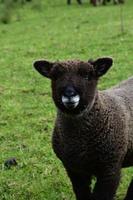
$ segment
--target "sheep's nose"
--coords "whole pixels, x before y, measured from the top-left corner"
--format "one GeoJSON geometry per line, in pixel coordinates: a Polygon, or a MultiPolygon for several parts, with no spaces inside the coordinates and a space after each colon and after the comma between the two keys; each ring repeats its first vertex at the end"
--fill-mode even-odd
{"type": "Polygon", "coordinates": [[[62,97],[62,102],[67,109],[73,109],[77,107],[79,103],[80,99],[80,97],[78,93],[75,89],[75,88],[71,86],[68,86],[64,89],[62,97]]]}
{"type": "Polygon", "coordinates": [[[77,93],[75,89],[73,87],[69,86],[70,87],[66,87],[64,91],[64,96],[69,98],[77,95],[77,93]]]}

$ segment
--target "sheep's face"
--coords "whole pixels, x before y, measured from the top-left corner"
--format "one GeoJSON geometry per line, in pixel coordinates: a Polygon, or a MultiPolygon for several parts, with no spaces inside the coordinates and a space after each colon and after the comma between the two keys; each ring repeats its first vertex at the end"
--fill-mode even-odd
{"type": "Polygon", "coordinates": [[[96,91],[96,87],[99,76],[103,75],[109,68],[112,64],[112,59],[110,58],[100,58],[99,60],[93,61],[84,62],[80,61],[75,61],[57,62],[53,63],[46,61],[41,60],[34,63],[35,68],[43,75],[51,79],[52,87],[52,95],[56,106],[63,112],[69,114],[78,114],[82,113],[85,109],[91,109],[95,101],[96,91]]]}

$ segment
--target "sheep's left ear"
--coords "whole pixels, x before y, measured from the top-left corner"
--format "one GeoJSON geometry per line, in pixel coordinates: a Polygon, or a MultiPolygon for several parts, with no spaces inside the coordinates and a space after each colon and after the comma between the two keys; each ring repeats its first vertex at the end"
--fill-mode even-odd
{"type": "Polygon", "coordinates": [[[50,72],[53,66],[53,63],[45,60],[37,60],[39,61],[35,61],[33,64],[33,65],[38,72],[42,75],[48,78],[50,78],[50,72]]]}
{"type": "Polygon", "coordinates": [[[95,70],[97,76],[99,77],[105,74],[109,69],[112,65],[113,63],[113,59],[109,57],[106,57],[102,58],[98,58],[98,59],[94,61],[90,61],[90,62],[93,66],[95,70]]]}

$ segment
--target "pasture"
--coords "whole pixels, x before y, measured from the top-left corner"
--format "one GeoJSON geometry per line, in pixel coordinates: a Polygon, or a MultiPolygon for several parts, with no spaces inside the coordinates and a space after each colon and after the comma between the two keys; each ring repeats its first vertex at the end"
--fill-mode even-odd
{"type": "MultiPolygon", "coordinates": [[[[99,85],[99,89],[106,89],[133,75],[133,60],[132,56],[133,52],[133,0],[127,0],[125,4],[114,6],[111,2],[106,6],[93,7],[85,0],[82,6],[79,5],[73,0],[71,7],[66,5],[66,0],[56,0],[52,1],[46,0],[40,4],[30,3],[17,10],[17,14],[13,13],[12,21],[8,24],[4,24],[0,23],[0,153],[0,200],[75,200],[70,182],[61,163],[54,154],[51,145],[51,133],[54,122],[56,110],[51,98],[50,81],[40,76],[34,69],[32,65],[33,61],[40,58],[44,58],[52,61],[56,60],[77,59],[85,60],[105,56],[111,56],[114,60],[114,64],[109,73],[102,78],[99,85]],[[9,169],[4,167],[4,161],[11,157],[15,157],[18,163],[18,165],[9,169]],[[123,17],[124,32],[121,31],[121,13],[123,17]]],[[[122,200],[125,194],[129,182],[133,176],[133,168],[122,170],[122,177],[120,186],[117,195],[117,200],[122,200]]]]}

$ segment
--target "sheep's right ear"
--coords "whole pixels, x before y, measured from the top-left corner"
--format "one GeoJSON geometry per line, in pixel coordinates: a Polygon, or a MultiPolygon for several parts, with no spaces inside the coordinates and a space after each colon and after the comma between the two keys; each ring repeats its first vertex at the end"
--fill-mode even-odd
{"type": "Polygon", "coordinates": [[[39,61],[35,61],[33,64],[33,65],[38,72],[42,75],[48,78],[50,78],[50,72],[53,66],[53,63],[45,60],[37,60],[39,61]]]}

